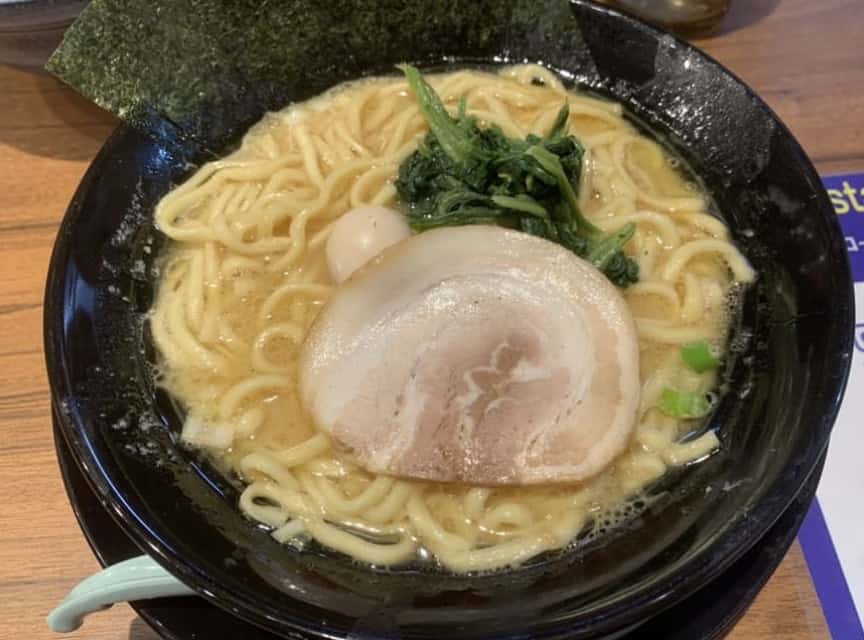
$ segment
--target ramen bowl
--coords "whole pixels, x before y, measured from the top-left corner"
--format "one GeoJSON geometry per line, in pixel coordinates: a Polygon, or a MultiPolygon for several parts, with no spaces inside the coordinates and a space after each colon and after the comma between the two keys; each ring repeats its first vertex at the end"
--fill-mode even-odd
{"type": "MultiPolygon", "coordinates": [[[[145,133],[123,125],[112,135],[84,177],[60,229],[49,272],[45,305],[45,350],[52,392],[63,436],[99,498],[135,542],[174,575],[216,605],[249,622],[285,637],[517,638],[574,638],[608,636],[630,629],[711,582],[758,541],[792,503],[824,454],[848,373],[853,328],[851,279],[841,233],[816,171],[790,133],[765,104],[722,66],[683,42],[620,14],[585,2],[573,2],[566,33],[541,15],[525,29],[531,37],[498,41],[482,37],[489,26],[481,17],[465,18],[458,31],[435,32],[436,20],[415,28],[419,47],[388,45],[371,65],[363,55],[333,58],[310,48],[307,75],[294,75],[285,84],[290,100],[304,100],[346,79],[381,73],[406,60],[431,69],[530,61],[545,64],[575,86],[622,102],[636,126],[658,137],[694,169],[759,278],[746,292],[722,374],[724,395],[709,424],[723,442],[720,452],[702,463],[667,474],[653,490],[650,506],[637,518],[589,544],[535,558],[516,568],[476,575],[457,575],[432,567],[383,568],[364,565],[315,545],[299,550],[278,543],[237,509],[240,484],[180,443],[181,411],[153,378],[156,356],[147,323],[164,240],[153,226],[153,208],[160,198],[211,156],[167,127],[145,133]]],[[[226,124],[226,131],[241,132],[264,113],[265,104],[226,124]]],[[[350,46],[364,46],[360,32],[350,46]]],[[[237,137],[225,136],[226,152],[237,137]]]]}

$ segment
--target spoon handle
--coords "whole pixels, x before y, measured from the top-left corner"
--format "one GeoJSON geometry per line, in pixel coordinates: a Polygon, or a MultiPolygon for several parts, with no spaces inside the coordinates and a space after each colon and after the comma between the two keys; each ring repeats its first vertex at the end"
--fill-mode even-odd
{"type": "Polygon", "coordinates": [[[195,595],[195,591],[188,587],[163,568],[149,556],[141,555],[110,566],[80,582],[47,617],[47,622],[52,631],[60,633],[67,633],[75,630],[81,626],[84,617],[92,613],[106,609],[118,602],[166,597],[195,595]]]}

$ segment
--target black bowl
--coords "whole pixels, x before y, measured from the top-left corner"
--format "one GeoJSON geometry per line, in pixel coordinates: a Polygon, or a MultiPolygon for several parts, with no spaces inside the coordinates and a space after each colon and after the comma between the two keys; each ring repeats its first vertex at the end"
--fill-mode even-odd
{"type": "MultiPolygon", "coordinates": [[[[814,498],[824,460],[824,456],[796,498],[763,538],[719,577],[703,588],[636,628],[634,633],[622,636],[620,640],[634,640],[638,638],[662,638],[666,640],[712,640],[723,637],[742,616],[781,561],[794,540],[814,498]]],[[[259,640],[273,640],[277,636],[249,625],[199,597],[192,596],[135,601],[129,603],[139,616],[167,640],[186,640],[197,637],[205,637],[209,640],[236,640],[253,637],[259,640]]],[[[123,532],[100,504],[75,461],[59,428],[55,410],[54,428],[55,448],[65,488],[77,520],[91,548],[101,564],[107,566],[140,555],[140,550],[123,532]]]]}
{"type": "MultiPolygon", "coordinates": [[[[323,549],[300,553],[278,544],[237,510],[237,485],[178,444],[179,417],[172,401],[155,387],[150,371],[154,356],[145,321],[153,294],[154,260],[163,241],[152,225],[153,205],[207,156],[166,127],[146,135],[124,126],[117,130],[91,165],[63,221],[51,263],[45,301],[45,348],[50,380],[64,435],[93,488],[130,537],[166,567],[212,602],[244,619],[287,637],[301,631],[313,637],[583,638],[630,629],[709,583],[760,539],[794,499],[824,452],[848,374],[853,327],[851,279],[841,233],[818,176],[794,138],[764,103],[719,64],[684,43],[636,21],[583,1],[570,5],[576,20],[564,47],[560,32],[551,39],[541,18],[536,34],[496,51],[494,41],[477,50],[465,33],[487,28],[480,19],[434,41],[435,56],[416,60],[415,50],[386,48],[375,68],[352,59],[308,61],[319,72],[305,84],[293,77],[284,93],[300,101],[343,78],[373,73],[403,58],[426,64],[484,64],[539,59],[579,86],[624,102],[639,125],[657,132],[700,176],[739,244],[760,274],[746,295],[733,341],[736,347],[724,373],[727,392],[711,421],[723,443],[722,454],[666,478],[657,490],[664,494],[639,520],[593,548],[542,557],[517,570],[470,578],[421,569],[374,570],[323,549]]],[[[261,114],[262,107],[229,124],[238,131],[261,114]]]]}

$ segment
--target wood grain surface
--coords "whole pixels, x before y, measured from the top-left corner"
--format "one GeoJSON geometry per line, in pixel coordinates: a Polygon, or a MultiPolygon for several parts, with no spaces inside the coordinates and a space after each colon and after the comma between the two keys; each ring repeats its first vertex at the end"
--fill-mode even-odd
{"type": "MultiPolygon", "coordinates": [[[[0,639],[37,639],[53,637],[44,623],[45,615],[77,581],[99,568],[78,528],[64,493],[54,455],[41,337],[41,305],[47,264],[58,224],[86,166],[118,121],[49,77],[29,75],[0,65],[0,639]]],[[[720,34],[697,42],[757,90],[785,121],[823,173],[864,169],[864,50],[859,43],[863,0],[736,0],[720,34]]],[[[773,638],[812,640],[830,637],[803,558],[797,544],[731,635],[735,640],[773,638]]],[[[82,629],[67,637],[90,640],[151,639],[156,637],[124,604],[89,618],[82,629]]]]}

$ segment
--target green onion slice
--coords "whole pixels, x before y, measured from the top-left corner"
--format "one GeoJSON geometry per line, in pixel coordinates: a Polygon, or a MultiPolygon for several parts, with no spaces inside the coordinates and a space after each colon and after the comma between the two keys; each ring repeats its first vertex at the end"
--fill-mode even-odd
{"type": "Polygon", "coordinates": [[[701,392],[694,392],[680,391],[666,387],[662,393],[658,406],[663,413],[672,417],[689,419],[705,417],[713,407],[713,402],[708,394],[701,392]]]}
{"type": "Polygon", "coordinates": [[[698,373],[702,373],[709,370],[717,368],[720,362],[706,342],[701,341],[684,345],[680,349],[681,356],[683,360],[689,368],[698,373]]]}

